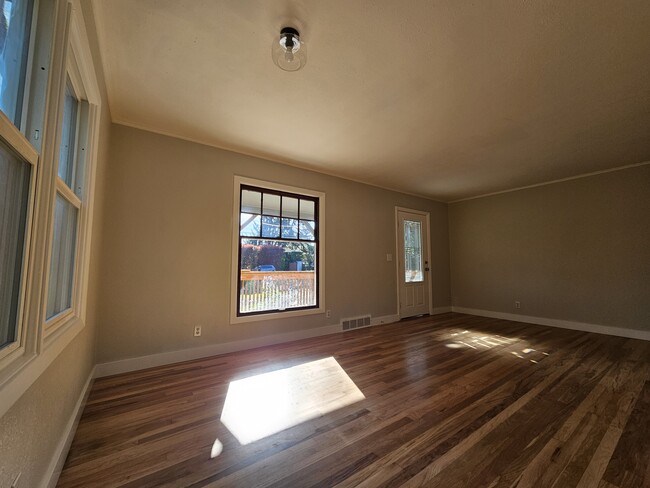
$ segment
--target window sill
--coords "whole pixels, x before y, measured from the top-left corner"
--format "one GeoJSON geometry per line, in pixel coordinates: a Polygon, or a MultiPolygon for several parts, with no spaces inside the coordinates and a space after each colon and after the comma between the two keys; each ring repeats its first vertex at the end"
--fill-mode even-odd
{"type": "Polygon", "coordinates": [[[45,321],[44,334],[45,342],[47,343],[49,337],[55,336],[58,331],[65,330],[76,317],[71,307],[65,310],[45,321]]]}
{"type": "Polygon", "coordinates": [[[235,324],[276,320],[287,318],[320,314],[324,314],[325,310],[323,306],[320,307],[312,309],[277,312],[258,314],[247,316],[231,316],[230,324],[235,324]]]}
{"type": "Polygon", "coordinates": [[[21,356],[17,357],[0,372],[0,418],[4,415],[46,370],[58,356],[72,341],[84,327],[83,323],[78,317],[72,316],[58,327],[43,343],[42,350],[39,355],[35,352],[26,353],[21,356]]]}

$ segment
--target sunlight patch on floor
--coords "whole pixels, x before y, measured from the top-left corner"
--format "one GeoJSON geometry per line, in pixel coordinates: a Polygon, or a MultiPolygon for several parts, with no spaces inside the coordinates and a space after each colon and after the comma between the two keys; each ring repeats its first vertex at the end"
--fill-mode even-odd
{"type": "Polygon", "coordinates": [[[509,346],[513,346],[522,339],[516,337],[507,337],[499,335],[491,335],[480,332],[475,332],[468,330],[463,331],[454,332],[449,335],[451,340],[444,345],[447,347],[453,349],[469,348],[478,350],[485,349],[492,349],[499,346],[503,346],[503,350],[520,359],[526,359],[536,364],[549,355],[549,353],[536,350],[530,347],[526,347],[521,350],[511,350],[509,346]]]}
{"type": "Polygon", "coordinates": [[[323,359],[231,382],[229,387],[221,417],[221,421],[243,446],[291,427],[364,399],[365,397],[333,357],[323,359]]]}
{"type": "Polygon", "coordinates": [[[451,342],[447,344],[447,347],[458,348],[458,346],[476,349],[480,347],[489,349],[498,346],[502,346],[512,344],[520,340],[518,337],[513,338],[496,335],[488,335],[484,333],[477,333],[467,330],[456,332],[450,334],[451,342]]]}

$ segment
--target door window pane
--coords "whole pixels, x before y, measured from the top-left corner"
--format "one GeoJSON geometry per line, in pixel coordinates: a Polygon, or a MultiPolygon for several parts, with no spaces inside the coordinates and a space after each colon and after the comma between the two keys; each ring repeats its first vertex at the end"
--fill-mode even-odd
{"type": "Polygon", "coordinates": [[[76,239],[78,212],[77,208],[57,193],[55,209],[53,243],[48,291],[47,314],[47,320],[72,306],[72,293],[74,281],[74,268],[76,249],[76,239]]]}
{"type": "Polygon", "coordinates": [[[79,103],[74,93],[69,79],[66,84],[66,89],[64,103],[62,133],[58,171],[58,176],[72,189],[76,171],[76,160],[75,155],[77,132],[77,115],[79,103]]]}
{"type": "Polygon", "coordinates": [[[28,53],[32,6],[32,0],[0,0],[0,5],[3,9],[0,13],[0,108],[16,126],[20,126],[28,53]]]}
{"type": "Polygon", "coordinates": [[[14,155],[4,143],[0,142],[0,349],[18,340],[17,336],[18,326],[17,322],[20,298],[20,290],[28,207],[31,166],[14,155]]]}
{"type": "Polygon", "coordinates": [[[423,281],[422,257],[421,232],[421,222],[404,220],[404,244],[405,282],[419,282],[423,281]]]}

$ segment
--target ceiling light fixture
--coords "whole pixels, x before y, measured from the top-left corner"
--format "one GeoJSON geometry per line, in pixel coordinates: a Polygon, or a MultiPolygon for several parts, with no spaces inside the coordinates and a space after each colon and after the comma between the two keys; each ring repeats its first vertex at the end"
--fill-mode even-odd
{"type": "Polygon", "coordinates": [[[295,28],[289,27],[285,27],[281,29],[280,36],[274,40],[272,51],[272,57],[275,64],[284,71],[296,71],[303,67],[306,63],[305,44],[300,38],[299,33],[295,28]]]}

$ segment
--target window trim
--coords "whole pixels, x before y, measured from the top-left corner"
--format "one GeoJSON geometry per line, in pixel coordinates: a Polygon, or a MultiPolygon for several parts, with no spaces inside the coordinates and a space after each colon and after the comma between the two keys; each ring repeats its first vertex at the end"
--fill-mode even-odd
{"type": "Polygon", "coordinates": [[[27,330],[24,324],[25,315],[29,266],[31,262],[30,255],[32,240],[32,230],[36,193],[36,177],[39,166],[39,154],[20,131],[4,113],[0,110],[0,134],[9,148],[22,160],[30,165],[30,176],[28,200],[26,217],[21,268],[21,278],[19,287],[18,312],[16,316],[16,340],[0,350],[0,371],[16,359],[24,354],[27,330]]]}
{"type": "Polygon", "coordinates": [[[230,323],[235,324],[280,319],[325,313],[324,289],[325,285],[325,238],[326,234],[325,215],[325,193],[309,189],[290,186],[282,184],[235,175],[234,177],[233,196],[232,229],[231,276],[231,284],[230,323]],[[238,315],[239,303],[239,259],[240,254],[239,243],[239,227],[241,186],[251,186],[286,193],[311,197],[318,199],[318,238],[317,242],[318,246],[317,267],[317,280],[318,294],[316,307],[292,309],[284,311],[256,312],[244,315],[238,315]]]}
{"type": "MultiPolygon", "coordinates": [[[[56,198],[59,196],[78,210],[73,255],[73,268],[71,298],[70,306],[51,317],[47,318],[47,307],[49,299],[49,282],[51,269],[52,251],[54,247],[50,246],[47,270],[48,287],[46,289],[44,306],[45,312],[45,335],[49,333],[72,316],[76,316],[78,308],[76,302],[77,296],[76,291],[79,284],[78,267],[77,258],[80,246],[79,239],[82,229],[80,221],[82,210],[82,201],[68,185],[58,174],[58,168],[61,163],[60,154],[53,162],[55,173],[55,188],[53,200],[51,223],[52,227],[50,240],[54,235],[55,212],[56,208],[56,198]]],[[[82,119],[82,105],[88,102],[79,98],[79,91],[78,86],[83,86],[83,81],[77,77],[77,81],[73,80],[70,71],[70,61],[68,61],[64,86],[64,100],[60,105],[65,111],[65,99],[68,82],[72,85],[73,94],[77,102],[74,125],[75,134],[73,139],[74,143],[72,150],[72,168],[71,183],[73,187],[76,181],[75,174],[79,165],[78,161],[80,142],[79,135],[81,131],[82,119]]],[[[60,122],[59,133],[62,133],[64,121],[62,116],[60,122]]],[[[59,138],[59,155],[60,153],[60,145],[64,142],[59,138]]]]}
{"type": "MultiPolygon", "coordinates": [[[[97,144],[100,120],[101,99],[97,82],[82,15],[77,0],[73,0],[64,68],[58,94],[54,151],[52,163],[52,170],[54,177],[53,187],[49,203],[50,207],[44,283],[42,297],[42,322],[46,347],[56,336],[55,331],[69,328],[76,319],[80,319],[83,324],[86,320],[86,305],[92,232],[92,217],[94,198],[95,174],[98,149],[97,144]],[[48,319],[46,311],[47,307],[50,266],[52,255],[52,243],[54,232],[54,218],[55,202],[57,193],[79,210],[76,235],[71,307],[48,319]],[[81,198],[58,176],[59,150],[61,142],[63,121],[61,116],[67,81],[70,80],[75,96],[79,102],[77,113],[76,141],[84,142],[85,163],[83,193],[81,198]],[[79,136],[85,132],[86,137],[83,141],[79,136]]],[[[75,144],[74,153],[76,159],[82,156],[78,152],[79,144],[75,144]]]]}

